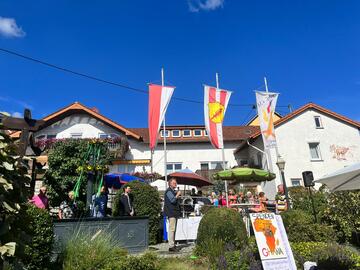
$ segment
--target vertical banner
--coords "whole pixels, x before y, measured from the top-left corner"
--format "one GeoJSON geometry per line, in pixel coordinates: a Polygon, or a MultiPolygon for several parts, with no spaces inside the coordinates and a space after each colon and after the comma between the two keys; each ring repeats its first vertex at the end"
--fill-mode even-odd
{"type": "Polygon", "coordinates": [[[264,270],[297,270],[295,262],[282,221],[281,217],[272,213],[251,213],[250,217],[256,240],[256,241],[264,270]]]}
{"type": "Polygon", "coordinates": [[[274,114],[276,106],[277,99],[278,97],[278,93],[262,92],[256,90],[256,101],[259,121],[260,123],[260,128],[262,135],[263,140],[265,149],[276,148],[276,139],[274,125],[274,114]]]}
{"type": "Polygon", "coordinates": [[[219,149],[223,148],[223,134],[222,125],[225,114],[231,94],[232,92],[204,85],[204,109],[205,125],[209,138],[211,142],[214,147],[219,149]]]}
{"type": "Polygon", "coordinates": [[[158,136],[159,130],[164,117],[175,87],[165,86],[150,84],[149,87],[149,99],[148,122],[150,147],[151,151],[156,147],[158,136]]]}

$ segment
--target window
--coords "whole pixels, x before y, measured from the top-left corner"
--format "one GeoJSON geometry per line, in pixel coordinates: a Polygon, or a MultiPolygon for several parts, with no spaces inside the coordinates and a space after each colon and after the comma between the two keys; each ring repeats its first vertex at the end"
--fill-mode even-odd
{"type": "Polygon", "coordinates": [[[172,130],[172,137],[180,137],[181,133],[180,135],[180,130],[172,130]]]}
{"type": "Polygon", "coordinates": [[[200,129],[195,129],[194,132],[194,136],[197,137],[202,136],[202,130],[200,129]]]}
{"type": "Polygon", "coordinates": [[[36,136],[36,141],[45,140],[46,139],[46,135],[38,135],[40,136],[36,136]]]}
{"type": "Polygon", "coordinates": [[[130,174],[135,172],[135,169],[136,165],[130,164],[122,164],[118,165],[118,172],[123,173],[128,173],[130,174]]]}
{"type": "MultiPolygon", "coordinates": [[[[201,162],[200,164],[201,170],[222,170],[223,168],[223,162],[221,161],[215,161],[211,162],[201,162]]],[[[224,163],[227,164],[227,162],[224,163]]]]}
{"type": "Polygon", "coordinates": [[[204,171],[210,170],[209,169],[209,163],[207,162],[205,163],[200,163],[200,169],[204,171]]]}
{"type": "Polygon", "coordinates": [[[316,128],[323,128],[322,123],[320,116],[314,116],[314,119],[316,128]]]}
{"type": "Polygon", "coordinates": [[[56,134],[48,134],[47,137],[47,139],[56,139],[56,134]]]}
{"type": "Polygon", "coordinates": [[[297,186],[301,186],[301,178],[291,178],[291,182],[292,186],[296,187],[297,186]]]}
{"type": "MultiPolygon", "coordinates": [[[[167,130],[165,131],[166,137],[168,137],[170,136],[169,130],[167,130]]],[[[161,130],[160,135],[162,137],[164,137],[164,130],[161,130]]]]}
{"type": "Polygon", "coordinates": [[[167,163],[167,174],[177,171],[181,170],[182,168],[182,163],[167,163]]]}
{"type": "Polygon", "coordinates": [[[183,130],[183,137],[191,137],[191,130],[183,130]]]}
{"type": "Polygon", "coordinates": [[[71,138],[77,139],[81,139],[82,137],[82,133],[71,133],[70,137],[71,135],[71,138]]]}
{"type": "Polygon", "coordinates": [[[204,136],[208,136],[207,130],[204,130],[204,136]]]}
{"type": "Polygon", "coordinates": [[[312,142],[308,144],[310,145],[309,146],[310,152],[311,160],[321,160],[321,155],[320,151],[319,144],[318,142],[312,142]]]}
{"type": "Polygon", "coordinates": [[[105,139],[109,137],[108,134],[104,133],[99,133],[99,138],[101,139],[105,139]]]}

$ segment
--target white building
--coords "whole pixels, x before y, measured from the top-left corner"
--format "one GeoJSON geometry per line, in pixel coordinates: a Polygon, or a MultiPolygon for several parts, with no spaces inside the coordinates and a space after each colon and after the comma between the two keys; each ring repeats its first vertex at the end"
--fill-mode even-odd
{"type": "MultiPolygon", "coordinates": [[[[278,152],[286,162],[284,171],[286,182],[288,186],[294,186],[303,185],[302,174],[303,171],[312,171],[315,179],[319,178],[325,175],[343,167],[360,161],[360,123],[345,117],[312,103],[310,103],[275,122],[275,130],[278,147],[278,152]]],[[[270,197],[276,192],[276,186],[281,183],[280,174],[276,164],[277,158],[275,149],[271,149],[269,157],[269,162],[270,166],[267,166],[267,157],[244,141],[234,152],[235,156],[248,156],[249,162],[264,168],[268,167],[278,176],[275,180],[262,186],[264,190],[270,197]]],[[[249,139],[250,144],[264,151],[263,143],[260,132],[258,132],[249,139]]]]}
{"type": "MultiPolygon", "coordinates": [[[[315,179],[350,164],[360,161],[360,123],[347,118],[314,104],[310,103],[275,122],[275,128],[279,153],[286,160],[285,171],[285,176],[288,186],[302,185],[302,171],[312,171],[315,179]]],[[[101,138],[121,136],[126,136],[129,142],[129,150],[126,154],[124,159],[114,158],[110,167],[111,172],[130,173],[138,171],[157,172],[163,175],[165,174],[163,143],[163,135],[161,131],[158,145],[153,155],[149,149],[148,132],[147,128],[126,128],[100,114],[96,109],[91,109],[76,102],[44,118],[45,126],[35,134],[37,140],[45,139],[78,138],[101,138]]],[[[187,168],[205,175],[208,170],[221,168],[222,160],[221,150],[213,148],[208,140],[204,126],[167,126],[167,173],[187,168]]],[[[276,164],[277,159],[275,150],[271,150],[268,158],[270,166],[267,166],[267,157],[262,154],[263,146],[261,135],[258,126],[224,126],[224,132],[225,157],[228,168],[240,165],[246,165],[253,167],[267,168],[276,173],[277,179],[261,186],[271,199],[276,191],[276,186],[281,182],[276,164]],[[247,142],[256,147],[249,146],[247,142]]],[[[19,131],[11,136],[19,136],[19,131]]],[[[112,150],[116,149],[116,144],[112,150]]]]}

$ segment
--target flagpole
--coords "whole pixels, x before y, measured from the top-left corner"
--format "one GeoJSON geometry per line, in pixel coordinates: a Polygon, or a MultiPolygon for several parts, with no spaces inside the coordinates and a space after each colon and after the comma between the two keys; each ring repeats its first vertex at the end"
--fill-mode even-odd
{"type": "MultiPolygon", "coordinates": [[[[226,168],[225,156],[224,145],[224,141],[223,143],[222,152],[222,156],[223,170],[227,169],[226,168]]],[[[226,203],[227,207],[229,206],[228,195],[228,189],[227,180],[225,180],[225,187],[226,199],[226,203]]],[[[219,88],[219,77],[217,72],[216,74],[216,86],[218,90],[219,88]]]]}
{"type": "MultiPolygon", "coordinates": [[[[166,122],[165,118],[166,116],[164,113],[163,126],[163,133],[164,151],[164,165],[165,183],[165,191],[167,188],[167,157],[166,140],[166,122]]],[[[161,68],[161,81],[163,87],[164,85],[164,70],[165,69],[161,68]]]]}

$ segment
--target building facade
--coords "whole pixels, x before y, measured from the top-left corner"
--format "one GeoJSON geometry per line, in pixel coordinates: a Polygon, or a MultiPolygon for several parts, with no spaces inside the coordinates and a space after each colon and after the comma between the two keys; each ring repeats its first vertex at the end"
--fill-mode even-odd
{"type": "MultiPolygon", "coordinates": [[[[252,125],[244,126],[227,126],[223,127],[226,167],[245,166],[267,169],[278,175],[274,181],[261,184],[261,188],[266,192],[269,198],[273,198],[276,192],[276,186],[281,183],[279,171],[276,165],[277,157],[277,152],[286,160],[285,171],[285,178],[288,186],[303,185],[302,171],[312,171],[315,178],[319,178],[340,168],[360,161],[360,123],[330,111],[315,104],[309,103],[290,114],[277,120],[275,126],[278,149],[264,150],[260,131],[255,119],[251,120],[252,125]]],[[[129,143],[129,149],[124,158],[114,158],[110,167],[110,172],[124,173],[145,172],[156,172],[162,175],[187,168],[204,176],[208,176],[210,171],[222,169],[222,154],[220,149],[214,149],[208,139],[204,126],[168,126],[165,134],[161,129],[159,136],[158,144],[153,154],[149,149],[148,128],[126,128],[100,114],[96,109],[91,109],[76,102],[44,118],[45,124],[43,128],[34,134],[36,140],[75,138],[79,139],[92,138],[126,137],[129,143]],[[167,148],[167,165],[164,164],[164,136],[166,136],[167,148]]],[[[110,145],[110,151],[116,151],[116,145],[110,145]]],[[[11,135],[19,137],[19,131],[11,135]]]]}

